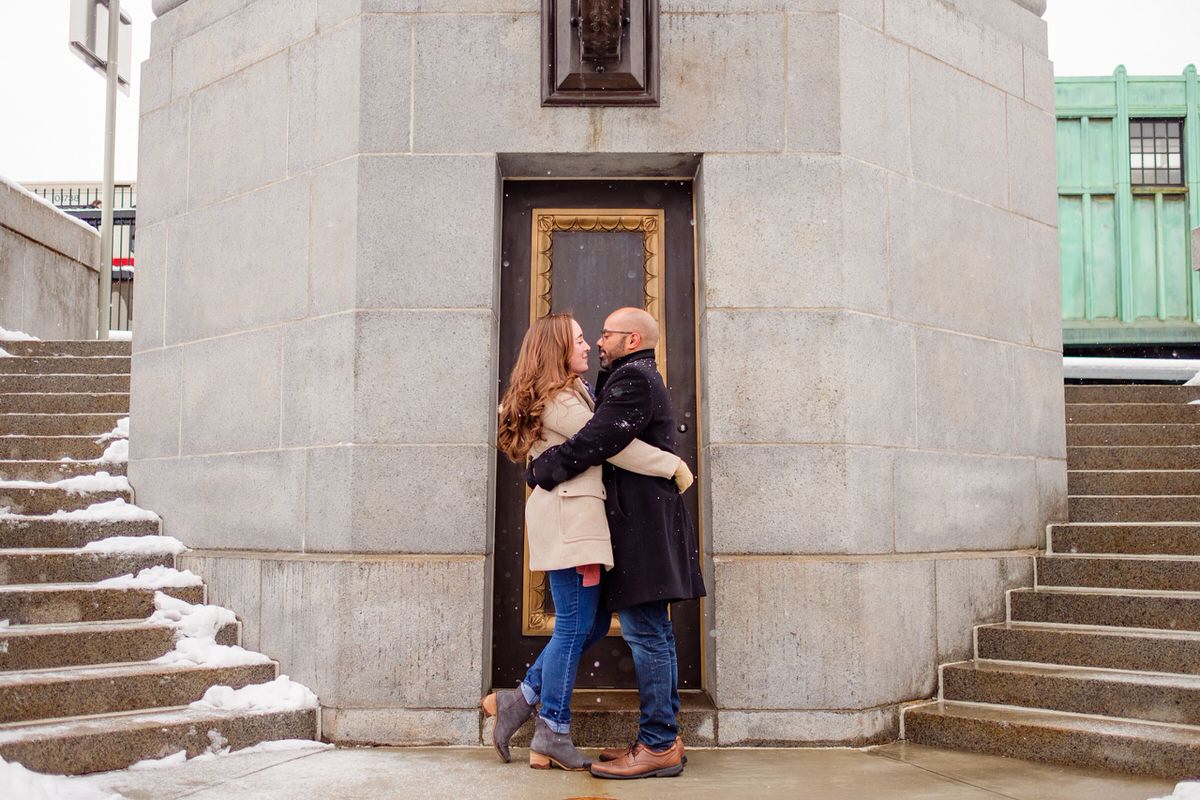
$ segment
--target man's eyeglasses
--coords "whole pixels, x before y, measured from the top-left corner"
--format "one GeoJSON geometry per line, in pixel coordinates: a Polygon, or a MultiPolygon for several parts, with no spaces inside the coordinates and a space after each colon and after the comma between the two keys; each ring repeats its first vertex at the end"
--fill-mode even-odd
{"type": "Polygon", "coordinates": [[[602,329],[601,334],[601,338],[607,338],[611,335],[619,334],[622,335],[629,335],[635,332],[631,331],[625,331],[602,329]]]}

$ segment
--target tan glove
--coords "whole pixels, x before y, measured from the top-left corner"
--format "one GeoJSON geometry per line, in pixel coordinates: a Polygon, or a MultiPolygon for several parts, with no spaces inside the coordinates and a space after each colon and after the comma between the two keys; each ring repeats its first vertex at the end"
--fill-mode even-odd
{"type": "Polygon", "coordinates": [[[681,458],[673,476],[674,481],[680,494],[684,493],[694,482],[694,478],[692,473],[684,461],[681,458]]]}

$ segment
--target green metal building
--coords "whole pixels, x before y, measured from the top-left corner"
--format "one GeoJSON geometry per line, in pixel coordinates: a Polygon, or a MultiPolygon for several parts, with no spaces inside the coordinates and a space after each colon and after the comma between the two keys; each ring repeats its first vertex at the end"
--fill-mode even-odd
{"type": "Polygon", "coordinates": [[[1193,270],[1192,229],[1200,226],[1200,104],[1196,67],[1189,65],[1180,76],[1130,76],[1122,65],[1109,77],[1065,77],[1056,79],[1057,160],[1064,347],[1069,351],[1092,350],[1095,346],[1200,345],[1200,276],[1193,270]]]}

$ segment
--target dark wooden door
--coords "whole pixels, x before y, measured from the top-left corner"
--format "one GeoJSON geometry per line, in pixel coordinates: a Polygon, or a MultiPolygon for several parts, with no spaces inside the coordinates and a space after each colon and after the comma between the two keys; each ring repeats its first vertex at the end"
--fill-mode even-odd
{"type": "MultiPolygon", "coordinates": [[[[615,308],[632,305],[645,308],[659,320],[664,335],[656,359],[666,378],[675,408],[679,454],[697,471],[697,431],[695,289],[695,247],[692,181],[508,181],[504,185],[501,280],[500,381],[497,399],[503,394],[529,320],[553,312],[572,311],[592,346],[590,379],[594,380],[599,365],[595,344],[606,316],[615,308]]],[[[498,455],[495,551],[493,644],[493,686],[513,687],[548,640],[553,624],[553,606],[543,573],[529,573],[525,549],[523,468],[498,455]]],[[[578,688],[635,688],[633,661],[614,620],[609,636],[583,655],[577,684],[578,688]]],[[[700,600],[672,606],[679,661],[680,689],[701,689],[700,600]]],[[[696,489],[685,494],[694,524],[700,530],[696,489]]]]}

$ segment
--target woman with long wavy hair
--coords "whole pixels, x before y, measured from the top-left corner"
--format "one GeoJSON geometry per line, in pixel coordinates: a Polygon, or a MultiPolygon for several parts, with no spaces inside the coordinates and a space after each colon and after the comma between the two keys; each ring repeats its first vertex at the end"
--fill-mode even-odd
{"type": "MultiPolygon", "coordinates": [[[[490,693],[481,702],[486,714],[497,717],[492,742],[503,761],[509,762],[509,739],[540,708],[531,745],[530,767],[586,770],[591,762],[575,748],[570,736],[570,701],[582,652],[608,633],[609,619],[600,600],[600,572],[613,566],[601,468],[597,466],[557,485],[552,493],[536,487],[528,498],[525,512],[530,570],[546,571],[556,612],[553,635],[516,689],[490,693]]],[[[576,434],[593,415],[594,403],[590,389],[581,376],[587,372],[590,348],[578,323],[568,314],[554,314],[535,321],[526,334],[499,409],[498,447],[512,462],[521,464],[576,434]]],[[[641,474],[675,479],[679,486],[690,484],[692,475],[680,457],[636,439],[608,461],[617,467],[641,474]]]]}

